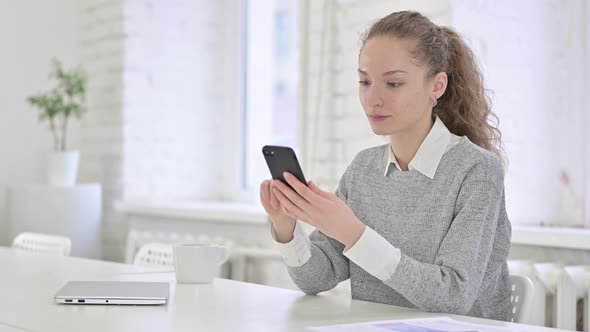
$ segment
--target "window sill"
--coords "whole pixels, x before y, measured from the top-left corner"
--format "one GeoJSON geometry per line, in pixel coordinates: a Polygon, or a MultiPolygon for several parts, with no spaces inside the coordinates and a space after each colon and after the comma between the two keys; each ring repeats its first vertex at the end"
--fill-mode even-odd
{"type": "MultiPolygon", "coordinates": [[[[119,202],[116,206],[117,211],[130,215],[136,215],[182,219],[215,221],[220,223],[261,224],[267,223],[268,216],[259,204],[251,203],[225,202],[212,201],[204,202],[156,202],[145,201],[141,202],[119,202]]],[[[541,247],[548,247],[585,250],[590,250],[590,228],[575,228],[528,226],[512,225],[512,244],[541,247]]]]}
{"type": "Polygon", "coordinates": [[[143,202],[118,202],[116,205],[116,211],[129,215],[136,215],[156,217],[162,217],[180,219],[213,221],[221,223],[258,224],[267,224],[268,216],[259,204],[247,203],[210,201],[206,202],[157,202],[145,201],[143,202]]]}
{"type": "Polygon", "coordinates": [[[576,228],[554,227],[528,226],[521,226],[513,225],[512,232],[512,244],[519,245],[533,246],[585,250],[590,250],[590,228],[576,228]]]}

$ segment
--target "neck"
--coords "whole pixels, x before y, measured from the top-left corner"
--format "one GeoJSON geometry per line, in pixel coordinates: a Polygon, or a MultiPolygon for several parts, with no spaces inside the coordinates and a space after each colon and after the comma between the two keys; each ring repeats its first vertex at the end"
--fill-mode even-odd
{"type": "Polygon", "coordinates": [[[404,131],[390,135],[390,143],[397,161],[403,171],[407,171],[411,160],[413,159],[418,149],[432,128],[434,123],[433,117],[427,117],[426,121],[421,121],[415,126],[404,131]]]}

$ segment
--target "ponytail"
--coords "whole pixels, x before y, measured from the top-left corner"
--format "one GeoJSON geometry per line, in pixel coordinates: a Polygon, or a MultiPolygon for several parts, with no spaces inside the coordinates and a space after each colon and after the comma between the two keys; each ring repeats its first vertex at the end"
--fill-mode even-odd
{"type": "Polygon", "coordinates": [[[501,142],[501,133],[498,128],[498,117],[492,112],[490,99],[484,85],[482,73],[471,49],[467,46],[462,38],[452,29],[448,27],[440,27],[448,43],[448,67],[446,71],[448,78],[448,83],[445,93],[439,98],[435,112],[451,132],[459,136],[467,136],[471,142],[495,154],[505,163],[504,153],[501,142]]]}

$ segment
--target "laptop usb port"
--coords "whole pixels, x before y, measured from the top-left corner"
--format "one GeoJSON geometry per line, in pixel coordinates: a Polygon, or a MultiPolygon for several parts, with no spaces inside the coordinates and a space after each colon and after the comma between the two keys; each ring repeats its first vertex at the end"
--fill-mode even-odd
{"type": "Polygon", "coordinates": [[[77,302],[79,303],[83,303],[86,301],[82,299],[78,299],[77,302]]]}
{"type": "Polygon", "coordinates": [[[65,299],[66,304],[67,303],[70,303],[74,301],[71,299],[65,299]]]}

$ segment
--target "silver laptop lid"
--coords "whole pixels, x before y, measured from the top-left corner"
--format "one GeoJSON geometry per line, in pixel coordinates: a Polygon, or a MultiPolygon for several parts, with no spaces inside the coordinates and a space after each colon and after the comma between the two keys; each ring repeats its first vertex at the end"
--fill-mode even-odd
{"type": "Polygon", "coordinates": [[[161,282],[140,282],[118,281],[69,281],[55,296],[56,303],[71,304],[120,304],[143,305],[166,304],[169,294],[169,284],[161,282]]]}

